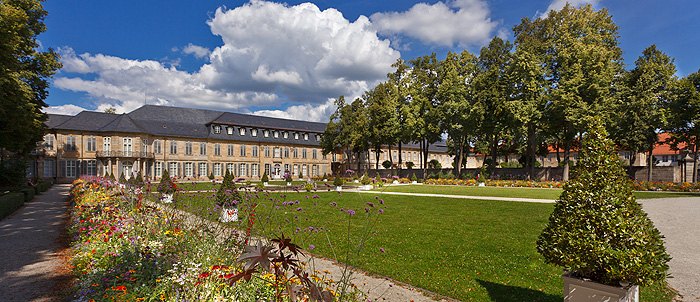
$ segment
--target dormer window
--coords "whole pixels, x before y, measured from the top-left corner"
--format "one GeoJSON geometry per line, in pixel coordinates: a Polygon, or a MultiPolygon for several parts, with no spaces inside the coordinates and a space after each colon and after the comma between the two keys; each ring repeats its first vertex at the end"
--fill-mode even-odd
{"type": "Polygon", "coordinates": [[[229,135],[233,135],[234,129],[234,128],[230,126],[228,127],[227,128],[227,134],[229,135]]]}
{"type": "Polygon", "coordinates": [[[286,132],[283,132],[283,138],[286,139],[288,138],[288,132],[284,131],[286,132]]]}
{"type": "Polygon", "coordinates": [[[265,138],[266,136],[266,138],[269,137],[269,130],[263,130],[263,134],[265,138]]]}
{"type": "MultiPolygon", "coordinates": [[[[246,129],[242,127],[240,128],[239,129],[239,135],[241,136],[245,136],[246,132],[246,129]]],[[[255,136],[254,133],[253,136],[255,136]]]]}
{"type": "Polygon", "coordinates": [[[279,136],[279,132],[277,131],[273,131],[273,136],[274,138],[278,138],[279,136]]]}
{"type": "Polygon", "coordinates": [[[299,139],[299,133],[294,133],[294,139],[297,140],[299,139]]]}
{"type": "Polygon", "coordinates": [[[255,137],[257,136],[257,129],[252,129],[251,131],[251,135],[255,137]]]}
{"type": "Polygon", "coordinates": [[[318,141],[320,141],[320,135],[316,134],[315,136],[315,140],[318,141]]]}
{"type": "Polygon", "coordinates": [[[305,133],[304,136],[304,140],[308,141],[309,135],[308,137],[308,133],[305,133]]]}
{"type": "Polygon", "coordinates": [[[221,127],[222,126],[217,125],[213,126],[214,133],[216,134],[220,134],[221,132],[221,127]]]}

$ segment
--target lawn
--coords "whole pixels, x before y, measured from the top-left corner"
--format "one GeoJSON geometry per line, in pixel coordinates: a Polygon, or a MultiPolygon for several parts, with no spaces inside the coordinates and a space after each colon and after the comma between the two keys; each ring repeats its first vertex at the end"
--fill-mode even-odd
{"type": "MultiPolygon", "coordinates": [[[[540,199],[557,199],[561,193],[563,189],[553,188],[533,188],[511,187],[490,187],[443,185],[401,185],[399,186],[387,186],[373,191],[416,193],[442,194],[449,195],[479,196],[510,197],[540,199]]],[[[665,198],[682,197],[699,197],[700,193],[690,192],[663,192],[641,191],[635,191],[634,193],[637,199],[665,198]]]]}
{"type": "MultiPolygon", "coordinates": [[[[260,205],[255,210],[258,218],[257,231],[271,237],[282,231],[302,247],[309,249],[312,244],[315,248],[312,252],[347,263],[373,273],[392,278],[446,296],[465,301],[562,301],[561,268],[546,264],[535,249],[535,241],[553,209],[553,204],[530,203],[387,195],[378,192],[376,197],[370,194],[323,192],[317,193],[318,199],[307,193],[272,193],[268,196],[258,193],[260,205]],[[367,202],[386,211],[382,214],[366,217],[364,207],[371,207],[367,202]],[[272,203],[274,198],[293,202],[276,209],[272,203]],[[264,222],[268,219],[285,222],[272,225],[282,229],[270,228],[264,222]],[[346,252],[348,246],[364,248],[356,254],[346,252]],[[358,213],[351,216],[339,209],[354,209],[358,213]],[[315,230],[324,229],[329,233],[308,231],[311,225],[315,230]],[[368,237],[352,235],[364,232],[368,237]],[[328,246],[329,239],[333,247],[328,246]]],[[[214,218],[211,195],[205,196],[192,193],[187,196],[182,193],[177,206],[214,218]]],[[[671,301],[660,286],[642,288],[642,301],[671,301]]]]}

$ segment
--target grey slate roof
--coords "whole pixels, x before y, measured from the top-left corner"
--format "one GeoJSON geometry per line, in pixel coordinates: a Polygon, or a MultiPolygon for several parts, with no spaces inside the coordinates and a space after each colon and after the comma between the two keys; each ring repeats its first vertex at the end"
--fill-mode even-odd
{"type": "MultiPolygon", "coordinates": [[[[78,130],[96,132],[112,132],[143,133],[158,136],[163,136],[187,138],[208,138],[224,140],[270,143],[276,143],[318,146],[317,134],[322,134],[326,127],[325,123],[301,121],[200,109],[151,105],[145,105],[129,113],[119,115],[88,111],[81,112],[75,116],[70,116],[50,114],[46,125],[51,129],[70,130],[78,130]],[[220,134],[213,133],[212,128],[215,124],[222,126],[220,134]],[[245,135],[240,135],[238,130],[242,127],[246,129],[245,135]],[[269,130],[269,138],[263,135],[263,130],[269,130]],[[227,127],[233,127],[233,134],[228,134],[227,127]],[[251,129],[257,129],[257,136],[252,136],[251,129]],[[273,131],[278,131],[278,138],[274,138],[273,131]],[[294,138],[295,133],[299,133],[299,139],[294,138]],[[304,140],[304,134],[308,134],[308,140],[304,140]],[[288,138],[284,139],[284,132],[287,132],[288,138]]],[[[430,146],[429,150],[445,152],[447,149],[444,143],[437,143],[430,146]]],[[[404,146],[412,148],[418,148],[418,144],[405,144],[404,146]]]]}

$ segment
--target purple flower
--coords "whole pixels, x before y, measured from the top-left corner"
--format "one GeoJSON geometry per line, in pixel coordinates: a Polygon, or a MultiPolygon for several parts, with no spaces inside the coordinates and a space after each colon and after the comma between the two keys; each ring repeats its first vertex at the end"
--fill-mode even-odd
{"type": "Polygon", "coordinates": [[[386,253],[386,251],[382,248],[380,248],[380,250],[382,253],[386,253]]]}
{"type": "Polygon", "coordinates": [[[351,209],[348,209],[347,212],[351,216],[355,215],[355,211],[351,209]]]}
{"type": "Polygon", "coordinates": [[[300,211],[304,210],[301,208],[303,207],[299,207],[295,210],[300,211]]]}
{"type": "Polygon", "coordinates": [[[371,202],[366,202],[366,206],[367,205],[371,207],[373,208],[376,206],[371,202]]]}
{"type": "Polygon", "coordinates": [[[337,203],[336,202],[332,202],[328,204],[331,206],[337,206],[337,203]]]}
{"type": "Polygon", "coordinates": [[[378,209],[378,214],[383,214],[384,212],[384,210],[382,209],[378,209]]]}
{"type": "Polygon", "coordinates": [[[314,245],[309,245],[309,250],[312,250],[316,247],[314,245]]]}

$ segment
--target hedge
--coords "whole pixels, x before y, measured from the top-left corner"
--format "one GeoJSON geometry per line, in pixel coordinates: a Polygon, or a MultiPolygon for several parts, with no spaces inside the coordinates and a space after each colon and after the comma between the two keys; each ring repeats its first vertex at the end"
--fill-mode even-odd
{"type": "Polygon", "coordinates": [[[26,201],[29,201],[33,199],[35,194],[35,190],[32,188],[24,188],[18,191],[23,192],[25,196],[24,200],[26,201]]]}
{"type": "Polygon", "coordinates": [[[21,206],[25,201],[25,194],[18,192],[13,192],[15,193],[10,193],[0,196],[0,220],[11,214],[21,206]]]}

